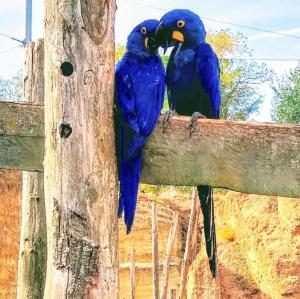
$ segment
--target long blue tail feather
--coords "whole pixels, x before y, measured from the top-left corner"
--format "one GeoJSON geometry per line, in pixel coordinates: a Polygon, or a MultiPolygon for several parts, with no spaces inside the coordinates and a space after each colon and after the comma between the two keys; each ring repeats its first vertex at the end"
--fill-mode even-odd
{"type": "Polygon", "coordinates": [[[119,211],[118,212],[119,217],[121,217],[124,210],[125,223],[127,227],[127,234],[129,234],[131,230],[134,219],[136,207],[138,191],[139,181],[141,169],[141,152],[140,149],[134,158],[125,161],[121,161],[120,187],[119,211]]]}
{"type": "Polygon", "coordinates": [[[202,211],[204,220],[204,231],[206,246],[206,250],[209,262],[210,269],[213,277],[216,277],[217,273],[217,256],[216,239],[216,235],[214,217],[214,209],[213,192],[212,187],[208,186],[204,186],[200,185],[201,186],[197,186],[202,211]]]}

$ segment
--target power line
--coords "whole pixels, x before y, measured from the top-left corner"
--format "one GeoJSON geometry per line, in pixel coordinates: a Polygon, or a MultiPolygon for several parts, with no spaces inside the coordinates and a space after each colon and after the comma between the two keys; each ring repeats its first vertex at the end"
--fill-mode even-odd
{"type": "Polygon", "coordinates": [[[5,33],[0,33],[0,35],[7,38],[20,43],[24,46],[25,46],[25,42],[23,39],[23,41],[8,35],[4,34],[5,33]]]}
{"type": "Polygon", "coordinates": [[[22,45],[19,45],[5,50],[0,51],[0,55],[1,54],[7,53],[18,48],[22,47],[22,45]]]}
{"type": "MultiPolygon", "coordinates": [[[[202,19],[209,21],[218,23],[225,24],[242,28],[249,29],[261,32],[273,34],[286,37],[300,39],[300,36],[292,35],[293,34],[284,33],[276,31],[272,31],[267,29],[259,28],[251,26],[243,25],[230,22],[226,21],[219,20],[212,18],[202,17],[202,19]]],[[[117,1],[122,2],[138,6],[149,8],[157,10],[166,12],[168,10],[149,5],[143,4],[136,2],[124,0],[119,0],[117,1]]]]}
{"type": "Polygon", "coordinates": [[[269,30],[255,27],[244,25],[242,25],[225,21],[218,20],[210,18],[203,17],[203,19],[207,19],[206,20],[218,23],[226,24],[238,27],[243,28],[249,29],[262,32],[267,33],[273,34],[281,36],[293,38],[300,39],[300,36],[297,36],[285,33],[274,31],[269,30]]]}
{"type": "Polygon", "coordinates": [[[255,58],[223,58],[224,60],[237,61],[289,61],[293,62],[298,61],[300,62],[300,58],[257,58],[253,57],[255,58]]]}

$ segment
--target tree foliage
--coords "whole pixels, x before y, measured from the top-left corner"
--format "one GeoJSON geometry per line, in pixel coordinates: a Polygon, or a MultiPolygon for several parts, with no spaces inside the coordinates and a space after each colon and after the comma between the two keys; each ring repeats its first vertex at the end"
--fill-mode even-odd
{"type": "Polygon", "coordinates": [[[21,100],[23,95],[23,77],[21,69],[16,75],[9,79],[0,78],[0,100],[21,100]]]}
{"type": "Polygon", "coordinates": [[[289,123],[300,124],[300,65],[291,71],[289,75],[283,76],[281,80],[279,80],[278,86],[273,88],[275,96],[274,95],[273,104],[272,119],[277,122],[284,123],[289,123]]]}
{"type": "Polygon", "coordinates": [[[115,61],[118,62],[122,57],[126,51],[126,50],[125,46],[121,45],[122,44],[117,44],[115,48],[115,61]]]}
{"type": "Polygon", "coordinates": [[[216,32],[210,32],[208,35],[207,40],[212,46],[216,52],[220,60],[221,89],[222,95],[222,99],[221,118],[225,119],[240,120],[246,120],[254,113],[258,112],[260,104],[262,103],[262,95],[258,89],[259,85],[264,83],[270,80],[272,76],[272,72],[267,68],[266,64],[250,60],[253,54],[247,45],[247,39],[241,34],[234,34],[227,30],[216,32]]]}

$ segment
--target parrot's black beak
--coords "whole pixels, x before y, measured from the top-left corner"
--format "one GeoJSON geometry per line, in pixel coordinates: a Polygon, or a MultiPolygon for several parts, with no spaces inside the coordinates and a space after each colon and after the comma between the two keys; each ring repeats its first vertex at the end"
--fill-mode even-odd
{"type": "Polygon", "coordinates": [[[153,53],[157,52],[157,51],[159,47],[159,45],[155,37],[155,32],[152,32],[154,33],[150,33],[147,38],[146,36],[145,42],[145,46],[147,49],[149,53],[153,53]]]}
{"type": "Polygon", "coordinates": [[[162,47],[164,50],[164,55],[166,51],[167,51],[168,47],[173,46],[171,45],[172,37],[172,31],[163,25],[162,22],[157,27],[155,36],[156,40],[160,47],[162,47]]]}

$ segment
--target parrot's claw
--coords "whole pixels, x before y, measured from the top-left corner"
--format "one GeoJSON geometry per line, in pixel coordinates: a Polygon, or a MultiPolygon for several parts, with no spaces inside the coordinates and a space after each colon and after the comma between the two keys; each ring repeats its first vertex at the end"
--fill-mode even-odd
{"type": "Polygon", "coordinates": [[[201,118],[205,118],[207,117],[202,114],[198,112],[194,112],[192,115],[191,121],[190,121],[188,125],[187,130],[189,130],[190,134],[190,139],[192,135],[195,131],[197,120],[197,119],[201,118]]]}
{"type": "Polygon", "coordinates": [[[175,110],[168,110],[168,111],[164,113],[163,124],[163,133],[165,133],[167,129],[167,127],[170,127],[171,122],[171,118],[176,115],[178,115],[175,110]]]}

